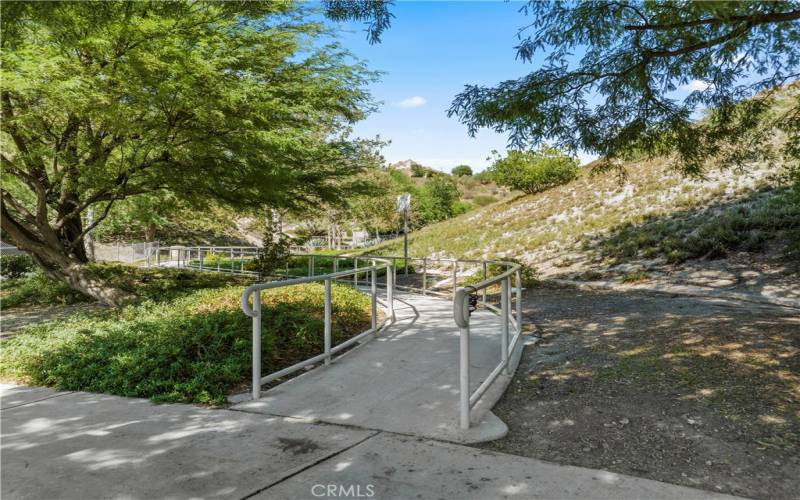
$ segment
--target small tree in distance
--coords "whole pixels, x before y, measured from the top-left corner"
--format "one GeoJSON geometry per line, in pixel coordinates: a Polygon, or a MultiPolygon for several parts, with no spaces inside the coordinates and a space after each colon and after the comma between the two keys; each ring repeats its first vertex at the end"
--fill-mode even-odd
{"type": "Polygon", "coordinates": [[[522,191],[527,194],[532,194],[544,191],[556,186],[565,184],[575,179],[579,175],[580,171],[577,159],[569,156],[554,148],[543,146],[535,151],[508,151],[507,157],[500,157],[497,151],[493,152],[495,160],[492,166],[487,171],[490,177],[499,185],[522,191]]]}
{"type": "Polygon", "coordinates": [[[451,172],[453,176],[459,177],[466,176],[472,176],[473,172],[470,166],[462,164],[457,166],[453,168],[451,172]]]}
{"type": "Polygon", "coordinates": [[[262,246],[258,251],[255,261],[256,268],[262,278],[274,274],[285,266],[288,261],[290,254],[290,241],[282,231],[282,229],[279,217],[273,209],[267,209],[265,215],[265,228],[263,237],[262,246]]]}

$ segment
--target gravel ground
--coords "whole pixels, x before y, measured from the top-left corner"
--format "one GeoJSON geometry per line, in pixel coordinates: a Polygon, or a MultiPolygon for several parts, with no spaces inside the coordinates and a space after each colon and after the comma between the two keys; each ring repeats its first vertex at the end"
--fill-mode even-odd
{"type": "Polygon", "coordinates": [[[511,428],[507,438],[481,446],[488,449],[573,465],[597,468],[710,490],[764,499],[796,499],[800,490],[800,310],[685,296],[537,288],[526,294],[526,317],[543,339],[537,346],[527,347],[514,380],[494,410],[511,428]]]}

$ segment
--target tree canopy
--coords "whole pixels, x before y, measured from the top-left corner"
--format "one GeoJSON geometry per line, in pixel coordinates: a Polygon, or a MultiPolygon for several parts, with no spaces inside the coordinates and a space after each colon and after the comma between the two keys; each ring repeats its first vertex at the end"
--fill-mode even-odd
{"type": "Polygon", "coordinates": [[[458,177],[467,176],[472,176],[473,174],[472,168],[468,165],[461,164],[463,165],[458,165],[451,170],[451,174],[458,177]]]}
{"type": "MultiPolygon", "coordinates": [[[[364,117],[373,107],[364,87],[374,75],[328,39],[324,24],[309,21],[302,8],[288,2],[181,2],[5,3],[2,9],[2,56],[2,229],[19,247],[31,253],[50,275],[108,302],[114,301],[79,270],[85,261],[84,236],[104,219],[119,200],[165,190],[179,199],[199,205],[208,199],[243,208],[277,207],[292,208],[340,200],[344,189],[358,190],[363,157],[370,156],[373,143],[349,138],[349,124],[364,117]],[[94,206],[94,223],[86,225],[81,215],[94,206]]],[[[373,13],[358,2],[326,2],[327,10],[334,18],[368,19],[373,13]]],[[[388,25],[388,17],[370,29],[377,34],[388,25]]]]}
{"type": "Polygon", "coordinates": [[[467,125],[471,135],[484,126],[510,135],[511,145],[517,148],[548,142],[562,148],[592,152],[604,156],[606,165],[635,151],[651,155],[675,152],[680,167],[687,173],[701,173],[706,161],[733,145],[737,152],[724,155],[733,164],[749,158],[755,143],[769,141],[769,134],[753,135],[754,125],[767,118],[789,134],[784,153],[796,159],[800,134],[800,96],[794,94],[794,105],[777,115],[769,116],[775,91],[800,76],[800,2],[711,2],[633,1],[543,2],[531,1],[522,9],[533,21],[519,31],[518,59],[539,64],[540,68],[516,80],[505,81],[494,87],[469,85],[455,98],[448,113],[467,125]],[[698,110],[714,108],[707,120],[696,121],[698,110]],[[685,98],[678,97],[676,90],[691,90],[685,98]]]}

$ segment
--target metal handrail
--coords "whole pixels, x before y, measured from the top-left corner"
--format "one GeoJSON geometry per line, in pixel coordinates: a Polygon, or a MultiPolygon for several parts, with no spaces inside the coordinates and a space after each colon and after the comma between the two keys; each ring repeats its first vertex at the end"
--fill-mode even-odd
{"type": "Polygon", "coordinates": [[[262,385],[295,372],[307,366],[323,361],[327,365],[331,364],[332,356],[369,335],[375,335],[389,323],[394,321],[394,274],[391,263],[387,261],[380,265],[376,265],[377,259],[373,259],[370,266],[320,275],[249,285],[241,294],[240,305],[244,313],[253,319],[252,328],[252,396],[254,400],[260,398],[260,389],[262,385]],[[324,282],[325,292],[324,319],[324,352],[318,355],[262,377],[261,372],[261,291],[276,288],[320,281],[324,282]],[[332,346],[332,318],[331,287],[334,280],[352,275],[356,276],[361,273],[370,274],[371,316],[371,325],[369,329],[335,346],[332,346]],[[377,325],[377,272],[386,268],[386,283],[387,295],[386,304],[387,316],[381,324],[377,325]],[[253,307],[250,306],[251,296],[253,307]]]}
{"type": "Polygon", "coordinates": [[[497,276],[486,279],[476,284],[458,288],[454,294],[453,311],[454,319],[460,330],[459,341],[459,401],[460,427],[465,430],[470,427],[471,409],[488,389],[501,372],[505,371],[506,375],[511,376],[510,361],[522,332],[522,309],[521,294],[522,290],[521,273],[521,265],[509,262],[503,262],[509,269],[497,276]],[[474,392],[470,393],[470,323],[469,296],[481,290],[485,291],[488,287],[500,283],[501,293],[501,345],[500,362],[474,392]],[[513,313],[510,300],[512,275],[516,282],[516,319],[513,313]],[[510,321],[514,326],[516,331],[510,343],[508,338],[510,321]]]}
{"type": "MultiPolygon", "coordinates": [[[[453,314],[455,322],[460,330],[459,340],[460,426],[464,429],[469,428],[472,408],[503,371],[510,376],[510,360],[518,344],[522,331],[522,294],[521,265],[512,262],[469,259],[419,258],[395,256],[304,254],[292,254],[292,257],[308,257],[308,276],[290,278],[288,266],[283,280],[249,286],[243,294],[241,301],[242,310],[253,319],[253,398],[260,398],[260,386],[264,384],[322,360],[329,365],[331,356],[371,333],[385,327],[388,321],[394,319],[393,304],[393,292],[395,288],[434,294],[443,294],[427,287],[427,275],[430,263],[443,263],[452,267],[453,299],[453,314]],[[324,281],[326,285],[326,333],[325,352],[309,359],[264,377],[260,377],[260,337],[255,334],[260,331],[260,290],[318,281],[324,281]],[[371,285],[373,300],[373,325],[375,321],[376,271],[386,269],[387,304],[389,316],[380,326],[376,326],[334,347],[330,347],[330,282],[353,275],[353,284],[357,287],[359,274],[372,273],[371,285]],[[482,291],[482,307],[502,317],[500,361],[476,390],[470,393],[470,320],[468,296],[482,291]],[[405,263],[422,262],[422,289],[396,284],[398,261],[405,263]],[[458,267],[464,264],[478,264],[482,266],[483,280],[476,284],[458,287],[458,267]],[[333,261],[334,272],[323,275],[314,275],[316,259],[333,261]],[[487,289],[497,284],[501,287],[501,303],[499,308],[489,303],[487,299],[487,289]],[[493,278],[487,275],[489,265],[505,266],[506,270],[493,278]],[[352,262],[355,268],[338,272],[338,263],[343,260],[352,262]],[[515,282],[516,311],[511,307],[511,284],[512,278],[515,282]],[[250,296],[255,293],[258,297],[252,309],[249,304],[250,296]],[[359,268],[359,260],[372,262],[372,266],[359,268]],[[509,340],[509,323],[514,327],[514,336],[509,340]],[[376,267],[375,262],[384,262],[376,267]]],[[[256,255],[258,247],[184,246],[179,253],[179,264],[201,270],[255,274],[259,273],[244,270],[244,257],[256,255]],[[227,252],[241,260],[240,269],[203,266],[203,256],[206,251],[221,253],[227,252]],[[193,253],[199,260],[199,266],[191,263],[193,253]]]]}

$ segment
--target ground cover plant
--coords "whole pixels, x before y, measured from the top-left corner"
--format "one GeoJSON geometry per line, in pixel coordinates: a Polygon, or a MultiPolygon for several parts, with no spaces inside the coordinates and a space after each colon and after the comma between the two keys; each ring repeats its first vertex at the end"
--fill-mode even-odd
{"type": "MultiPolygon", "coordinates": [[[[0,379],[70,390],[80,390],[134,397],[146,397],[158,401],[202,403],[216,405],[224,403],[226,395],[240,388],[250,377],[251,349],[250,319],[238,308],[242,286],[218,286],[234,277],[208,273],[191,273],[189,289],[178,289],[183,273],[172,271],[173,280],[160,280],[161,284],[144,284],[143,300],[123,308],[76,314],[66,320],[30,326],[4,342],[0,355],[0,379]],[[190,287],[204,283],[213,286],[217,287],[196,289],[190,287]]],[[[322,352],[324,291],[321,284],[306,284],[262,292],[262,373],[270,373],[322,352]]],[[[349,286],[333,284],[333,344],[369,328],[369,298],[349,286]]],[[[106,277],[124,285],[135,281],[109,271],[106,277]]],[[[154,273],[137,274],[139,282],[154,273]]]]}

